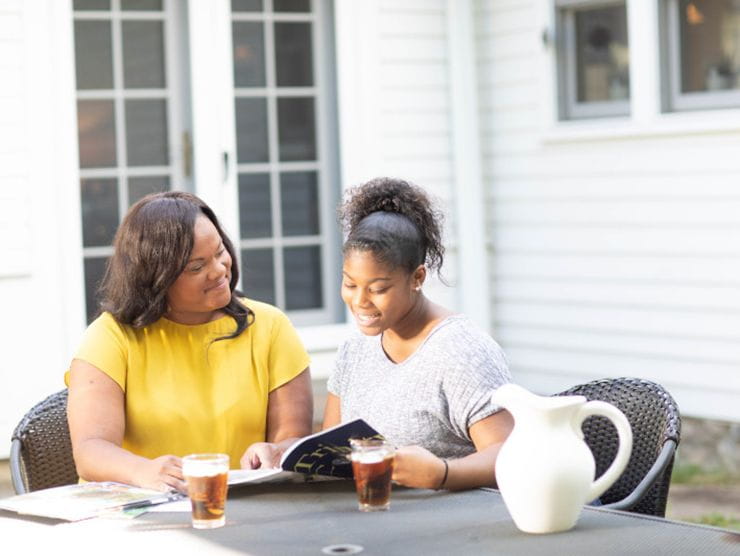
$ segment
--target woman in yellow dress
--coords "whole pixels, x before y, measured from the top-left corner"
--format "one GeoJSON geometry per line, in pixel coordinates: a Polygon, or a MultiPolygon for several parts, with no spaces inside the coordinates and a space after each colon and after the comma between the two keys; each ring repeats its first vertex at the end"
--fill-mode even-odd
{"type": "Polygon", "coordinates": [[[121,482],[148,488],[185,490],[180,457],[194,452],[221,452],[230,455],[231,467],[248,466],[244,454],[251,443],[267,441],[282,449],[297,438],[311,433],[312,397],[308,356],[288,318],[274,306],[242,297],[235,289],[239,276],[235,251],[212,210],[198,197],[181,191],[148,195],[130,208],[115,237],[113,253],[101,286],[101,315],[89,326],[64,378],[69,387],[68,416],[75,460],[79,476],[86,480],[121,482]]]}

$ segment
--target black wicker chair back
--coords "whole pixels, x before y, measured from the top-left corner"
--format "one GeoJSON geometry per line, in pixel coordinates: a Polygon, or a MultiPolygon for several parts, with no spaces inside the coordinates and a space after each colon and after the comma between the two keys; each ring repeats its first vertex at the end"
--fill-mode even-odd
{"type": "Polygon", "coordinates": [[[66,413],[67,403],[67,390],[65,389],[49,396],[34,406],[22,419],[13,432],[12,438],[10,464],[12,483],[17,494],[79,482],[74,462],[66,413]]]}
{"type": "MultiPolygon", "coordinates": [[[[681,421],[677,404],[671,396],[662,386],[650,381],[634,378],[615,378],[599,380],[576,386],[556,395],[583,395],[589,400],[600,400],[610,403],[620,409],[628,419],[633,433],[633,449],[627,468],[619,479],[599,498],[606,507],[655,516],[664,517],[675,451],[680,440],[681,421]]],[[[615,427],[604,417],[589,417],[583,424],[584,437],[594,456],[596,464],[596,477],[601,476],[614,459],[618,446],[618,439],[615,427]]]]}

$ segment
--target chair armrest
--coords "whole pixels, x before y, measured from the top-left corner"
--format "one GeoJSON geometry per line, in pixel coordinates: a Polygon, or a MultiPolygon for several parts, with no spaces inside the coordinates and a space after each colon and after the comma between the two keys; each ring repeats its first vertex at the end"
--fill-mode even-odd
{"type": "Polygon", "coordinates": [[[602,508],[628,511],[637,504],[660,477],[667,467],[672,459],[675,453],[677,445],[674,440],[668,439],[664,444],[659,455],[651,468],[642,480],[629,495],[620,501],[600,506],[602,508]]]}
{"type": "Polygon", "coordinates": [[[12,482],[16,494],[24,494],[28,492],[24,479],[24,474],[22,470],[21,455],[21,441],[17,438],[12,438],[9,464],[12,482]]]}

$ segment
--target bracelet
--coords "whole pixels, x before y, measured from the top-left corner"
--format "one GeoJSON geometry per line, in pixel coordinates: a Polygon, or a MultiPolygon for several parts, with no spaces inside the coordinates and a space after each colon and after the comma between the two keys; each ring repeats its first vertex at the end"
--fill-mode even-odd
{"type": "Polygon", "coordinates": [[[446,459],[442,459],[443,462],[445,467],[444,472],[444,474],[442,480],[436,490],[440,490],[445,487],[444,486],[446,482],[448,477],[449,467],[448,463],[446,459]]]}

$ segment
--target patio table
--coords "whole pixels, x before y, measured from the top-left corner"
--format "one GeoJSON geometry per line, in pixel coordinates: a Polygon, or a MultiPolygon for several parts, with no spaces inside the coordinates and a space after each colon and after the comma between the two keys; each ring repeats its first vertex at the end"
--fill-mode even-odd
{"type": "Polygon", "coordinates": [[[243,485],[229,491],[225,527],[212,530],[194,530],[189,526],[190,514],[185,512],[148,513],[131,520],[94,519],[73,523],[61,523],[0,513],[0,533],[6,545],[22,547],[22,553],[40,546],[57,553],[92,554],[218,554],[395,554],[524,554],[528,555],[581,554],[672,554],[740,554],[740,534],[728,530],[597,508],[585,507],[574,530],[557,534],[533,535],[520,532],[511,519],[498,492],[492,489],[453,492],[394,488],[390,510],[386,512],[362,513],[357,510],[353,484],[348,481],[300,484],[243,485]]]}

